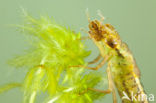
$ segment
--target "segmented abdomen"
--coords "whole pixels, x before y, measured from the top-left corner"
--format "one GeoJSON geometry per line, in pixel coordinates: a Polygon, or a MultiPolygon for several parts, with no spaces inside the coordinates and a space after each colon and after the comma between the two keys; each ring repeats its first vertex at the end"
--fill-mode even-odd
{"type": "Polygon", "coordinates": [[[145,98],[146,95],[145,94],[142,86],[138,77],[133,71],[133,66],[130,65],[130,66],[125,65],[125,66],[120,64],[120,66],[118,66],[115,68],[113,67],[114,70],[112,70],[112,74],[115,85],[122,100],[122,103],[148,103],[147,98],[145,98]]]}

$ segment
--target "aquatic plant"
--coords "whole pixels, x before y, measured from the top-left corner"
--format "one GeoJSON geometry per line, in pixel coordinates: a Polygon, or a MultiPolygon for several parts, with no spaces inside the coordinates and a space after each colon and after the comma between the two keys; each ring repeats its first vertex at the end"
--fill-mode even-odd
{"type": "Polygon", "coordinates": [[[80,39],[81,37],[81,33],[75,33],[70,29],[57,24],[53,20],[48,17],[42,16],[40,18],[36,19],[27,14],[25,17],[24,24],[20,25],[17,25],[18,29],[27,37],[28,42],[30,45],[29,49],[25,51],[20,55],[18,55],[8,62],[9,64],[17,68],[24,68],[28,69],[28,72],[24,79],[22,83],[15,83],[9,84],[0,88],[0,93],[15,87],[21,87],[24,94],[23,103],[35,103],[36,97],[42,93],[46,93],[48,94],[44,101],[46,103],[91,103],[104,95],[98,92],[88,91],[88,88],[92,88],[99,84],[102,79],[102,74],[95,72],[89,71],[83,68],[74,68],[70,66],[77,65],[86,65],[85,58],[90,55],[90,51],[86,51],[86,47],[80,39]]]}

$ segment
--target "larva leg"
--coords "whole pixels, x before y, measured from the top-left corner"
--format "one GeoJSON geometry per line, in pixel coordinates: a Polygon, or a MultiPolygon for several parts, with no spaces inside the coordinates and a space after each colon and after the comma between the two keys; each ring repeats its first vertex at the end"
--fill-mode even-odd
{"type": "Polygon", "coordinates": [[[83,36],[85,37],[81,37],[80,40],[92,39],[88,36],[83,36]]]}
{"type": "Polygon", "coordinates": [[[88,62],[88,64],[92,64],[96,63],[101,59],[101,55],[100,54],[92,61],[88,62]]]}
{"type": "Polygon", "coordinates": [[[114,82],[113,82],[111,73],[110,69],[110,65],[108,63],[107,73],[108,77],[109,87],[111,89],[113,97],[113,103],[117,103],[117,97],[115,91],[114,82]]]}
{"type": "Polygon", "coordinates": [[[108,66],[107,70],[108,82],[108,89],[106,90],[102,90],[91,88],[89,88],[87,89],[93,91],[107,94],[112,93],[113,97],[113,103],[117,103],[117,99],[114,87],[111,74],[109,66],[108,66]]]}
{"type": "Polygon", "coordinates": [[[107,94],[111,93],[111,90],[109,89],[105,90],[101,90],[93,88],[88,88],[88,90],[89,90],[102,93],[107,94]]]}
{"type": "MultiPolygon", "coordinates": [[[[85,37],[81,37],[80,40],[92,39],[88,36],[83,36],[85,37]]],[[[85,33],[89,34],[88,31],[87,31],[83,28],[79,29],[85,33]]]]}
{"type": "Polygon", "coordinates": [[[97,70],[103,66],[106,62],[108,60],[108,56],[107,56],[95,67],[83,66],[84,65],[71,66],[72,67],[80,67],[93,70],[97,70]]]}
{"type": "Polygon", "coordinates": [[[88,88],[87,91],[86,91],[82,93],[86,93],[89,89],[91,91],[98,92],[106,94],[108,94],[112,92],[112,88],[110,78],[111,80],[110,76],[111,77],[107,68],[107,75],[109,84],[108,85],[108,89],[107,90],[103,90],[92,88],[88,88]]]}
{"type": "MultiPolygon", "coordinates": [[[[80,38],[77,38],[77,40],[81,40],[92,39],[88,36],[84,36],[80,38]]],[[[86,29],[81,28],[80,30],[84,32],[89,34],[88,31],[84,30],[86,29]]],[[[75,34],[76,34],[74,31],[72,32],[75,34]]]]}

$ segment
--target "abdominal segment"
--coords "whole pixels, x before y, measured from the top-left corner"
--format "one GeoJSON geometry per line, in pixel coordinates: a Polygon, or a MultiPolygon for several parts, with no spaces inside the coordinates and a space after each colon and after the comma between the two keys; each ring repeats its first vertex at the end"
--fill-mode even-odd
{"type": "MultiPolygon", "coordinates": [[[[115,85],[117,89],[121,99],[122,99],[122,103],[148,103],[147,98],[146,99],[145,94],[139,79],[133,71],[129,71],[124,73],[122,72],[117,72],[119,73],[111,72],[113,73],[113,77],[115,85]]],[[[117,69],[119,69],[118,67],[117,69]]]]}

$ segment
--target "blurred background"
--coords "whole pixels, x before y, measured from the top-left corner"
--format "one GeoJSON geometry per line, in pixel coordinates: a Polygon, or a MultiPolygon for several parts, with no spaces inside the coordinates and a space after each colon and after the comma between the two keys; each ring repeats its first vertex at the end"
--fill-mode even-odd
{"type": "MultiPolygon", "coordinates": [[[[47,15],[54,18],[57,23],[65,26],[70,28],[76,32],[80,32],[80,28],[83,28],[87,30],[88,23],[87,18],[85,14],[86,9],[88,8],[91,18],[92,19],[101,19],[97,14],[97,10],[100,10],[106,18],[105,23],[109,23],[113,25],[119,33],[123,41],[126,42],[133,53],[141,72],[141,80],[143,84],[147,94],[152,94],[156,96],[156,65],[155,61],[156,57],[156,45],[155,47],[156,41],[156,12],[155,14],[156,6],[156,0],[0,0],[0,85],[2,85],[11,82],[21,82],[25,76],[27,70],[20,69],[16,69],[7,65],[6,61],[11,58],[15,55],[20,53],[27,48],[27,44],[22,35],[17,31],[15,27],[9,25],[16,24],[21,24],[23,19],[22,18],[22,12],[21,8],[23,8],[27,11],[34,17],[38,17],[41,15],[47,15]]],[[[17,88],[2,94],[0,94],[0,103],[21,103],[23,95],[21,91],[17,88]]],[[[85,61],[90,61],[96,57],[99,52],[96,46],[90,40],[86,40],[86,45],[88,46],[88,50],[92,50],[92,55],[85,61]]],[[[112,99],[111,95],[107,95],[104,99],[94,102],[97,103],[112,103],[112,99]]],[[[84,36],[88,35],[82,32],[84,36]]]]}

